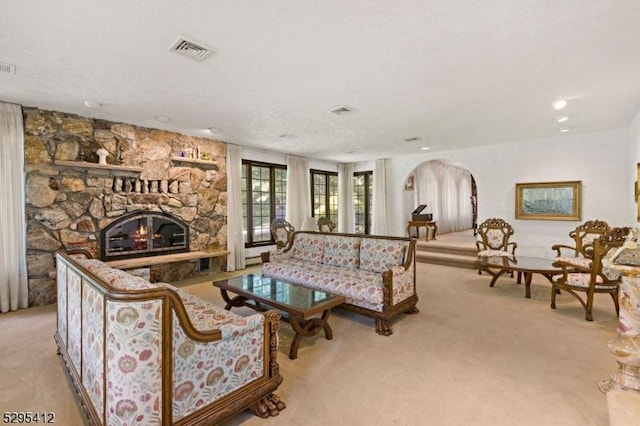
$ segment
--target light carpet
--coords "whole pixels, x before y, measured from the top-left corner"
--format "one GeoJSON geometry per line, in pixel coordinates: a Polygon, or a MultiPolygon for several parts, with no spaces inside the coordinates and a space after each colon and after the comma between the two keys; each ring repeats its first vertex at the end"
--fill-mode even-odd
{"type": "MultiPolygon", "coordinates": [[[[289,345],[293,336],[290,326],[283,322],[278,360],[284,380],[277,393],[288,406],[279,416],[264,420],[245,412],[226,421],[224,425],[532,425],[608,425],[606,396],[599,391],[598,383],[616,372],[616,364],[606,344],[616,337],[617,318],[609,295],[596,295],[593,323],[585,321],[583,309],[572,296],[559,295],[556,311],[549,308],[550,285],[544,277],[534,276],[531,299],[524,298],[524,287],[508,277],[501,277],[494,289],[489,287],[490,277],[477,275],[477,271],[425,264],[417,264],[418,314],[402,316],[393,323],[393,336],[385,337],[375,334],[374,320],[337,309],[330,318],[335,338],[329,342],[321,335],[302,339],[296,361],[288,358],[289,345]]],[[[49,411],[55,413],[57,425],[81,425],[84,417],[66,376],[53,339],[56,319],[54,304],[0,315],[0,363],[2,374],[0,408],[4,411],[49,411]]],[[[210,283],[213,275],[178,283],[182,288],[222,305],[219,293],[210,283]]],[[[234,310],[249,313],[248,308],[234,310]]]]}

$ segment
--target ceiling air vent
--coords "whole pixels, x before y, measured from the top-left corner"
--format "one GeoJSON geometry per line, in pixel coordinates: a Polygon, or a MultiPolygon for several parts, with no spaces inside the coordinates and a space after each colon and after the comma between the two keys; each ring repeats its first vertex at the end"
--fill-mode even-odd
{"type": "Polygon", "coordinates": [[[3,73],[11,74],[15,74],[16,69],[15,65],[0,63],[0,72],[3,73]]]}
{"type": "Polygon", "coordinates": [[[207,58],[213,53],[212,49],[201,43],[193,41],[183,37],[179,37],[170,47],[169,50],[171,51],[200,62],[201,62],[207,58]]]}
{"type": "Polygon", "coordinates": [[[413,137],[405,139],[403,140],[407,143],[413,143],[422,141],[422,139],[423,138],[415,136],[417,137],[413,137]]]}
{"type": "Polygon", "coordinates": [[[330,112],[336,115],[342,116],[350,113],[354,111],[353,110],[345,106],[341,106],[331,110],[330,112]]]}

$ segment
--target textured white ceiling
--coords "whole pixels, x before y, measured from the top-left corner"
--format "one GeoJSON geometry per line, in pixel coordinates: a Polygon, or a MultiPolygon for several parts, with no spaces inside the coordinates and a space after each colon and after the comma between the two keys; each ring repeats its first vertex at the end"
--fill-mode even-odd
{"type": "Polygon", "coordinates": [[[111,0],[107,1],[67,0],[3,0],[0,4],[0,63],[16,65],[16,75],[0,73],[0,100],[25,105],[209,137],[204,129],[216,126],[221,134],[214,138],[250,147],[337,161],[360,161],[421,152],[422,145],[441,150],[559,135],[555,112],[550,105],[555,98],[567,98],[571,132],[588,132],[626,127],[640,107],[640,0],[373,0],[369,1],[231,0],[111,0]],[[201,64],[167,50],[180,35],[211,46],[216,52],[201,64]],[[339,117],[328,112],[343,104],[355,112],[339,117]],[[84,100],[103,103],[100,109],[86,109],[84,100]],[[422,142],[406,143],[404,138],[421,137],[422,142]],[[154,120],[158,115],[169,117],[168,124],[154,120]]]}

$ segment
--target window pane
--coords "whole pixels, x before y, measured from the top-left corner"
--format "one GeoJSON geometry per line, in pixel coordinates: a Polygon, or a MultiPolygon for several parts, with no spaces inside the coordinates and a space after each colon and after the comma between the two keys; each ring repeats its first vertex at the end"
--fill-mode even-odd
{"type": "Polygon", "coordinates": [[[243,240],[245,244],[248,242],[247,237],[247,226],[248,222],[247,211],[247,203],[248,199],[247,194],[248,187],[247,189],[248,182],[247,184],[248,164],[243,164],[241,168],[241,194],[242,204],[243,226],[243,240]]]}
{"type": "Polygon", "coordinates": [[[337,225],[338,213],[338,175],[334,172],[329,172],[311,171],[312,183],[312,206],[313,214],[316,219],[323,217],[327,217],[337,225]]]}
{"type": "Polygon", "coordinates": [[[243,162],[242,177],[242,190],[245,245],[249,246],[262,245],[273,241],[270,233],[270,224],[276,216],[284,218],[286,202],[286,168],[276,165],[267,165],[246,160],[243,162]]]}
{"type": "Polygon", "coordinates": [[[355,227],[356,233],[364,233],[366,234],[370,232],[372,200],[372,172],[365,172],[354,175],[353,183],[354,185],[354,195],[355,227]]]}

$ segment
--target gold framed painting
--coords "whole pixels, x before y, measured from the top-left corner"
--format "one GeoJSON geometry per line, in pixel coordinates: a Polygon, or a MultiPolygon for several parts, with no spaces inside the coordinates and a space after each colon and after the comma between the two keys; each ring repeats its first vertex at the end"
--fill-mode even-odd
{"type": "Polygon", "coordinates": [[[564,181],[556,182],[516,183],[516,197],[515,195],[516,210],[515,215],[516,219],[535,220],[546,220],[577,221],[581,220],[581,181],[564,181]]]}

